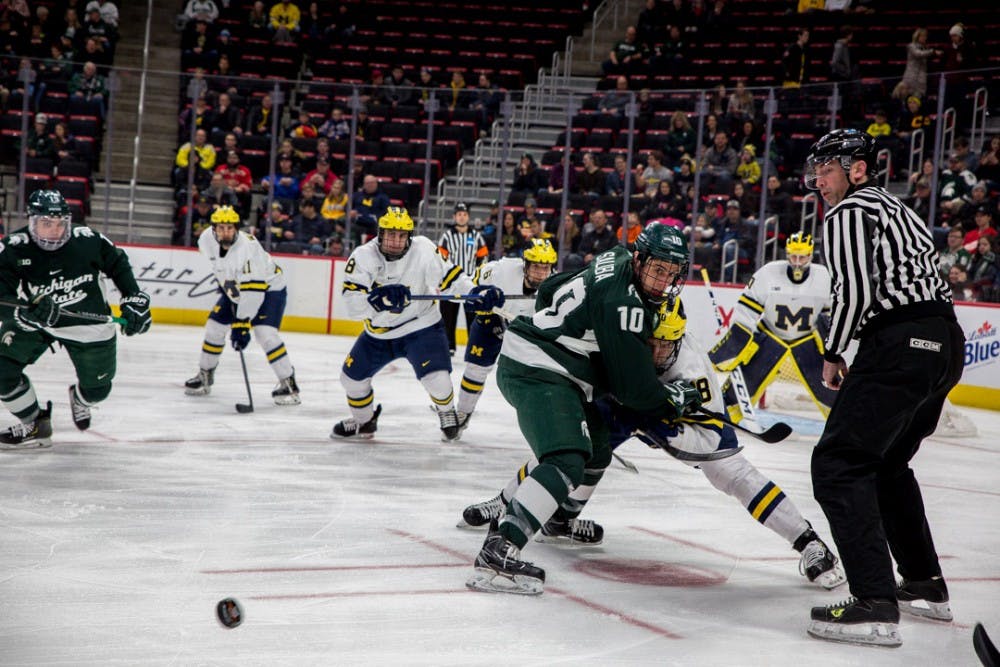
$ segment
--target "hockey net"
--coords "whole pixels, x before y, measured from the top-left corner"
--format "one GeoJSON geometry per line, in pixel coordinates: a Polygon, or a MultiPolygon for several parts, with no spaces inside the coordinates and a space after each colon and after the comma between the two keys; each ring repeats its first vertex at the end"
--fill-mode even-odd
{"type": "MultiPolygon", "coordinates": [[[[766,388],[759,401],[759,408],[776,413],[824,419],[823,415],[799,379],[791,358],[787,355],[779,367],[775,380],[766,388]]],[[[978,431],[973,420],[950,402],[946,401],[937,429],[933,435],[937,437],[975,437],[978,431]]]]}

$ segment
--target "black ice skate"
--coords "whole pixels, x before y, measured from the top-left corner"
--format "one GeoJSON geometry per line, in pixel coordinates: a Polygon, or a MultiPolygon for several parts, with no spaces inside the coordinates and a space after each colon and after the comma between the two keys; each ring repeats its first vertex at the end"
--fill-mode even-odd
{"type": "Polygon", "coordinates": [[[457,416],[459,431],[459,437],[467,428],[471,417],[471,413],[465,413],[458,410],[457,416]]]}
{"type": "Polygon", "coordinates": [[[282,406],[285,405],[297,405],[301,403],[299,395],[299,391],[294,374],[287,378],[280,380],[277,387],[272,392],[272,397],[276,405],[282,406]]]}
{"type": "Polygon", "coordinates": [[[372,438],[377,429],[377,421],[381,411],[381,404],[376,407],[371,419],[362,425],[358,425],[357,420],[350,418],[341,421],[334,426],[330,437],[331,439],[346,438],[372,438]]]}
{"type": "Polygon", "coordinates": [[[9,450],[40,448],[46,448],[51,447],[51,437],[52,433],[51,420],[52,403],[48,402],[45,408],[40,408],[39,412],[34,421],[28,424],[18,423],[0,432],[0,449],[9,450]]]}
{"type": "Polygon", "coordinates": [[[542,593],[545,576],[544,570],[535,566],[531,563],[520,560],[520,550],[499,533],[497,521],[493,521],[490,525],[489,533],[475,561],[475,571],[466,584],[468,588],[488,592],[527,595],[538,595],[542,593]]]}
{"type": "Polygon", "coordinates": [[[506,503],[502,497],[502,493],[488,500],[468,506],[463,510],[462,521],[456,525],[460,528],[476,528],[488,525],[493,520],[499,521],[505,512],[506,503]]]}
{"type": "Polygon", "coordinates": [[[846,582],[846,576],[839,565],[838,560],[810,526],[795,542],[793,546],[801,555],[799,566],[800,573],[807,577],[809,581],[829,590],[841,585],[846,582]]]}
{"type": "Polygon", "coordinates": [[[437,410],[439,418],[443,441],[451,441],[459,439],[461,432],[457,413],[454,409],[437,410]]]}
{"type": "Polygon", "coordinates": [[[901,580],[897,587],[896,594],[900,611],[912,615],[942,621],[952,621],[953,617],[950,607],[947,587],[942,577],[937,576],[927,580],[915,581],[901,580]]]}
{"type": "Polygon", "coordinates": [[[883,599],[860,599],[852,598],[841,603],[824,607],[814,607],[811,611],[811,623],[808,629],[808,634],[816,638],[840,642],[887,647],[898,647],[902,644],[898,629],[899,610],[893,600],[883,599]]]}
{"type": "Polygon", "coordinates": [[[82,431],[89,428],[91,421],[91,412],[90,405],[87,404],[79,393],[76,385],[71,385],[69,389],[69,395],[73,421],[77,428],[82,431]]]}
{"type": "Polygon", "coordinates": [[[595,546],[602,543],[604,531],[602,526],[591,520],[574,518],[570,519],[566,516],[565,512],[560,508],[542,527],[535,539],[540,542],[561,543],[569,543],[578,545],[595,546]]]}
{"type": "Polygon", "coordinates": [[[214,369],[209,370],[199,369],[198,374],[185,382],[185,394],[193,396],[204,395],[208,395],[214,382],[214,369]]]}

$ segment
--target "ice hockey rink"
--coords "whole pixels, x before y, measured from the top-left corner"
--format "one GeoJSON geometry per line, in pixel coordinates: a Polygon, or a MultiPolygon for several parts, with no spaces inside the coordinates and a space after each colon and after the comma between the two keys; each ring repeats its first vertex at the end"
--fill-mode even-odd
{"type": "MultiPolygon", "coordinates": [[[[955,622],[944,624],[903,616],[899,650],[830,644],[807,637],[809,607],[847,598],[846,586],[828,593],[798,575],[798,555],[730,498],[714,490],[699,472],[633,440],[618,451],[639,468],[638,476],[613,463],[586,511],[606,529],[604,545],[586,549],[531,543],[523,557],[547,569],[546,592],[538,598],[474,593],[464,586],[485,533],[455,528],[464,505],[492,497],[529,455],[509,408],[491,381],[461,442],[443,443],[429,401],[405,362],[391,365],[375,381],[376,401],[384,406],[375,440],[331,442],[330,428],[348,413],[337,375],[352,338],[285,333],[302,393],[302,406],[276,407],[269,401],[274,378],[255,344],[246,354],[257,411],[238,415],[233,404],[247,401],[238,356],[226,350],[210,397],[185,397],[182,382],[195,373],[202,336],[201,328],[156,325],[148,335],[119,340],[119,366],[113,395],[95,411],[91,430],[79,433],[71,423],[66,388],[74,380],[66,353],[47,354],[29,371],[41,398],[54,401],[54,445],[51,449],[0,453],[0,665],[14,665],[911,665],[975,665],[971,631],[977,620],[1000,636],[1000,415],[964,408],[980,430],[976,439],[928,439],[914,462],[951,593],[955,622]],[[226,629],[214,618],[216,601],[231,596],[241,600],[246,620],[236,629],[226,629]]],[[[801,433],[778,445],[744,439],[747,457],[776,482],[829,541],[829,528],[810,492],[809,458],[820,424],[796,418],[801,433]]]]}

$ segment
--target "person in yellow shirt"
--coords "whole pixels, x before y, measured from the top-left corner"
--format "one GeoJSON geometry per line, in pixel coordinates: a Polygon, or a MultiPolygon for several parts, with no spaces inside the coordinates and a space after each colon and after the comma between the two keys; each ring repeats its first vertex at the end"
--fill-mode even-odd
{"type": "Polygon", "coordinates": [[[275,42],[287,42],[294,41],[292,36],[300,31],[300,11],[298,6],[288,0],[283,0],[273,6],[269,12],[270,22],[270,28],[274,35],[275,42]]]}
{"type": "Polygon", "coordinates": [[[884,110],[880,109],[875,112],[875,120],[867,128],[866,133],[875,138],[884,137],[889,137],[892,133],[892,129],[887,121],[887,115],[884,110]]]}
{"type": "Polygon", "coordinates": [[[740,155],[740,161],[736,170],[736,175],[739,180],[743,182],[745,186],[752,186],[760,182],[761,176],[761,168],[756,159],[756,152],[755,147],[751,144],[746,144],[743,149],[740,155]]]}
{"type": "Polygon", "coordinates": [[[320,211],[322,217],[332,223],[336,231],[343,233],[347,206],[348,202],[348,198],[345,192],[344,183],[342,179],[335,179],[332,184],[329,192],[324,199],[320,211]]]}
{"type": "Polygon", "coordinates": [[[821,11],[825,10],[825,0],[799,0],[797,8],[797,13],[805,13],[811,11],[821,11]]]}

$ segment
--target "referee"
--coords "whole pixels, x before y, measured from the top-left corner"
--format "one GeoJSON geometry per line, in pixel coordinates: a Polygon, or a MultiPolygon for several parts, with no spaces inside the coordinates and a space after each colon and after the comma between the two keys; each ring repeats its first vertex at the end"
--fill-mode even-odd
{"type": "Polygon", "coordinates": [[[924,437],[934,432],[947,394],[962,376],[964,357],[964,335],[956,320],[950,290],[939,274],[937,254],[929,231],[916,214],[875,182],[876,151],[872,137],[857,130],[843,129],[830,132],[812,146],[806,164],[805,186],[818,191],[827,204],[823,236],[825,260],[832,277],[832,323],[826,342],[823,381],[838,393],[812,459],[813,493],[828,519],[854,597],[837,605],[812,608],[809,635],[826,640],[899,647],[898,623],[900,611],[947,621],[952,618],[945,584],[925,514],[920,488],[909,465],[924,437]],[[841,355],[853,337],[861,341],[850,370],[841,355]],[[890,554],[896,561],[903,582],[895,583],[890,554]]]}
{"type": "MultiPolygon", "coordinates": [[[[473,277],[479,265],[488,258],[489,250],[481,233],[469,227],[470,215],[467,205],[461,201],[454,207],[454,225],[442,235],[438,245],[440,254],[462,269],[469,277],[473,277]]],[[[461,305],[453,301],[442,300],[439,305],[448,339],[450,352],[453,356],[456,349],[455,333],[458,313],[461,305]]],[[[471,327],[474,314],[466,311],[467,332],[471,327]]]]}

